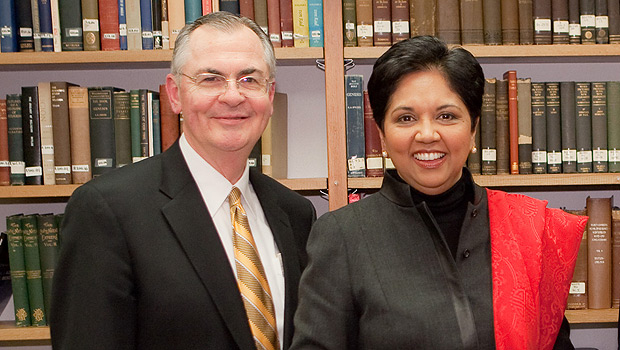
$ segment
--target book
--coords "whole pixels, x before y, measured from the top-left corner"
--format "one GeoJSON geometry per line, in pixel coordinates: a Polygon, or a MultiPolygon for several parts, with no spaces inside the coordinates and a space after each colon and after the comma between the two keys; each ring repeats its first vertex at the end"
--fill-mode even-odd
{"type": "Polygon", "coordinates": [[[505,45],[519,45],[519,25],[518,0],[500,0],[501,4],[501,12],[502,34],[502,43],[505,45]]]}
{"type": "Polygon", "coordinates": [[[55,175],[53,133],[51,98],[51,86],[50,82],[40,82],[38,83],[39,121],[39,127],[40,147],[43,182],[46,185],[55,185],[55,175]]]}
{"type": "Polygon", "coordinates": [[[41,45],[40,21],[39,15],[38,4],[38,0],[30,0],[31,4],[31,11],[33,35],[34,41],[34,52],[42,52],[41,45]]]}
{"type": "Polygon", "coordinates": [[[31,2],[27,0],[23,0],[15,2],[16,16],[16,20],[18,31],[18,44],[19,52],[34,52],[34,38],[33,34],[32,11],[31,2]]]}
{"type": "Polygon", "coordinates": [[[495,0],[483,0],[483,17],[484,43],[487,45],[502,45],[501,15],[501,5],[499,1],[495,0]]]}
{"type": "Polygon", "coordinates": [[[130,119],[131,129],[132,161],[134,163],[145,158],[142,156],[141,134],[142,136],[141,127],[141,105],[140,98],[141,94],[140,90],[136,89],[132,89],[130,92],[130,119]]]}
{"type": "Polygon", "coordinates": [[[357,42],[357,46],[363,47],[372,46],[374,41],[373,18],[373,0],[356,0],[356,5],[355,12],[356,16],[357,42]]]}
{"type": "Polygon", "coordinates": [[[161,153],[161,134],[160,113],[159,92],[149,92],[149,124],[149,135],[150,155],[152,156],[161,153]]]}
{"type": "Polygon", "coordinates": [[[240,0],[219,0],[219,3],[220,11],[224,11],[231,12],[231,13],[239,15],[240,14],[239,1],[240,0]]]}
{"type": "Polygon", "coordinates": [[[273,113],[264,132],[261,137],[261,146],[262,160],[261,158],[262,173],[277,179],[288,179],[288,94],[276,92],[274,96],[273,105],[273,113]]]}
{"type": "Polygon", "coordinates": [[[345,82],[346,134],[347,156],[347,173],[348,177],[365,177],[365,151],[364,128],[363,101],[363,75],[345,75],[345,82]]]}
{"type": "Polygon", "coordinates": [[[100,40],[101,50],[107,51],[120,50],[119,15],[118,0],[98,0],[99,21],[100,31],[100,40]]]}
{"type": "Polygon", "coordinates": [[[552,44],[552,33],[551,10],[551,0],[537,0],[533,2],[533,8],[534,30],[534,43],[540,45],[545,45],[552,44]]]}
{"type": "Polygon", "coordinates": [[[48,323],[44,303],[44,297],[41,266],[39,251],[39,240],[38,233],[37,218],[35,214],[21,216],[20,220],[24,243],[24,254],[26,275],[29,301],[31,314],[31,326],[44,326],[48,323]]]}
{"type": "Polygon", "coordinates": [[[14,0],[0,0],[0,52],[19,52],[18,41],[17,13],[15,7],[14,0]]]}
{"type": "MultiPolygon", "coordinates": [[[[281,42],[281,47],[294,47],[294,39],[293,8],[293,4],[291,0],[280,0],[279,4],[280,18],[281,42]]],[[[355,17],[353,17],[352,23],[355,24],[355,17]]],[[[353,2],[353,10],[355,5],[353,2]]],[[[344,3],[343,5],[343,12],[344,10],[344,3]]],[[[355,28],[352,29],[355,31],[355,28]]]]}
{"type": "Polygon", "coordinates": [[[484,44],[483,13],[483,7],[482,0],[477,0],[473,1],[460,1],[461,27],[461,40],[463,45],[480,45],[484,44]]]}
{"type": "Polygon", "coordinates": [[[9,244],[6,232],[2,232],[0,235],[0,309],[3,312],[8,311],[7,309],[12,298],[11,272],[10,268],[9,251],[9,244]]]}
{"type": "Polygon", "coordinates": [[[10,215],[6,217],[6,231],[8,240],[10,272],[14,306],[15,324],[18,327],[25,327],[31,325],[31,321],[26,272],[24,252],[24,240],[20,220],[23,214],[10,215]]]}
{"type": "Polygon", "coordinates": [[[611,308],[620,308],[620,209],[617,207],[612,207],[612,225],[611,230],[612,252],[612,294],[612,302],[611,308]]]}
{"type": "Polygon", "coordinates": [[[592,162],[593,166],[593,172],[597,173],[602,172],[608,172],[608,161],[607,156],[608,152],[607,127],[607,84],[604,82],[592,82],[592,98],[591,102],[592,114],[592,148],[593,158],[592,162]]]}
{"type": "Polygon", "coordinates": [[[52,33],[53,51],[56,52],[61,52],[62,44],[61,46],[60,28],[59,5],[58,0],[50,0],[51,20],[52,33]]]}
{"type": "Polygon", "coordinates": [[[255,3],[255,15],[257,22],[269,36],[273,46],[278,47],[282,46],[280,22],[280,0],[255,0],[260,3],[264,2],[266,5],[255,3]]]}
{"type": "Polygon", "coordinates": [[[556,82],[548,82],[545,84],[546,116],[547,154],[547,173],[562,173],[562,154],[561,131],[560,102],[560,83],[556,82]]]}
{"type": "Polygon", "coordinates": [[[461,42],[459,0],[438,0],[436,4],[436,31],[437,37],[449,45],[454,44],[460,44],[461,42]]]}
{"type": "Polygon", "coordinates": [[[131,148],[130,101],[130,93],[123,91],[115,91],[113,95],[114,107],[114,137],[116,152],[116,167],[119,168],[132,163],[131,148]]]}
{"type": "Polygon", "coordinates": [[[44,306],[46,311],[46,316],[49,317],[49,310],[51,310],[52,296],[52,283],[57,262],[59,253],[59,231],[57,222],[54,214],[41,214],[36,216],[40,262],[44,302],[44,306]]]}
{"type": "Polygon", "coordinates": [[[497,174],[509,174],[511,169],[510,158],[510,135],[509,112],[508,82],[506,79],[498,80],[496,82],[496,156],[497,174]]]}
{"type": "Polygon", "coordinates": [[[239,11],[240,15],[251,19],[254,20],[254,1],[252,0],[238,0],[239,2],[239,11]]]}
{"type": "Polygon", "coordinates": [[[220,11],[219,5],[220,7],[220,1],[218,0],[202,0],[202,14],[208,14],[208,13],[220,11]]]}
{"type": "Polygon", "coordinates": [[[151,0],[151,15],[152,13],[151,19],[152,23],[153,43],[153,49],[163,49],[162,23],[162,8],[161,6],[162,0],[151,0]]]}
{"type": "Polygon", "coordinates": [[[575,82],[569,81],[571,82],[560,82],[560,118],[561,122],[560,126],[561,136],[562,158],[562,173],[573,173],[577,172],[576,130],[576,108],[575,103],[576,99],[575,88],[575,82]]]}
{"type": "Polygon", "coordinates": [[[169,23],[170,49],[174,49],[176,39],[180,31],[185,25],[185,0],[168,0],[168,13],[169,23]]]}
{"type": "Polygon", "coordinates": [[[552,44],[569,44],[569,15],[568,2],[565,0],[552,0],[551,9],[553,25],[552,44]]]}
{"type": "Polygon", "coordinates": [[[531,78],[517,78],[518,130],[518,174],[532,174],[532,107],[531,84],[531,78]]]}
{"type": "Polygon", "coordinates": [[[161,148],[162,152],[168,149],[180,136],[179,123],[179,115],[173,112],[165,85],[163,84],[159,86],[160,102],[160,111],[161,133],[161,148]]]}
{"type": "Polygon", "coordinates": [[[379,129],[373,117],[373,112],[370,103],[368,93],[365,89],[363,92],[363,106],[364,128],[365,149],[366,165],[365,177],[378,177],[383,176],[384,170],[382,150],[382,146],[379,129]]]}
{"type": "Polygon", "coordinates": [[[481,132],[480,119],[476,125],[475,132],[475,136],[474,140],[476,148],[472,149],[472,150],[468,156],[467,162],[467,166],[471,173],[475,175],[481,175],[482,152],[476,147],[480,147],[481,143],[481,132]]]}
{"type": "MultiPolygon", "coordinates": [[[[588,231],[586,227],[583,233],[577,256],[576,262],[567,300],[567,309],[575,310],[586,309],[588,308],[588,297],[587,293],[588,277],[588,231]]],[[[586,209],[582,210],[567,210],[567,212],[577,215],[586,216],[586,209]]]]}
{"type": "Polygon", "coordinates": [[[9,145],[8,136],[8,124],[7,103],[7,99],[0,99],[0,135],[3,135],[0,138],[0,186],[7,186],[11,184],[10,177],[9,145]]]}
{"type": "MultiPolygon", "coordinates": [[[[356,0],[342,0],[343,24],[343,29],[344,47],[354,47],[358,45],[358,42],[356,32],[356,0]]],[[[281,7],[281,13],[283,10],[281,7]]],[[[283,40],[284,42],[284,35],[283,40]]]]}
{"type": "Polygon", "coordinates": [[[579,0],[568,0],[569,27],[569,44],[581,44],[581,34],[580,15],[579,0]]]}
{"type": "Polygon", "coordinates": [[[70,136],[71,172],[72,182],[75,184],[84,184],[92,178],[91,155],[90,146],[90,124],[89,111],[88,88],[76,86],[68,86],[68,96],[70,136]]]}
{"type": "Polygon", "coordinates": [[[518,0],[519,36],[519,41],[521,45],[529,45],[534,43],[533,12],[533,0],[518,0]]]}
{"type": "Polygon", "coordinates": [[[25,166],[23,150],[23,131],[21,105],[21,94],[9,94],[6,96],[7,104],[7,116],[8,138],[10,169],[10,181],[11,185],[25,185],[25,166]]]}
{"type": "Polygon", "coordinates": [[[39,25],[39,29],[41,41],[41,51],[46,52],[54,52],[54,43],[52,22],[51,9],[51,4],[50,0],[38,0],[39,25]]]}
{"type": "Polygon", "coordinates": [[[608,0],[596,0],[595,5],[595,31],[596,35],[595,38],[596,44],[609,44],[609,28],[608,5],[608,0]]]}
{"type": "Polygon", "coordinates": [[[493,175],[497,174],[497,160],[496,137],[496,78],[487,78],[485,81],[480,121],[480,142],[479,146],[481,155],[481,174],[486,175],[493,175]]]}
{"type": "MultiPolygon", "coordinates": [[[[308,0],[308,23],[310,39],[309,46],[312,47],[323,47],[324,45],[323,15],[323,4],[322,0],[308,0]]],[[[408,27],[408,20],[407,25],[408,27]]]]}
{"type": "Polygon", "coordinates": [[[205,14],[202,10],[202,5],[200,0],[184,0],[185,23],[188,24],[193,22],[202,15],[205,14]]]}
{"type": "Polygon", "coordinates": [[[586,208],[589,219],[587,224],[588,244],[588,308],[593,309],[605,309],[611,307],[611,269],[612,265],[611,222],[611,213],[613,197],[599,198],[595,198],[588,196],[586,200],[586,208]]]}
{"type": "Polygon", "coordinates": [[[608,171],[614,173],[620,172],[620,81],[609,81],[607,84],[607,108],[608,116],[607,120],[608,162],[608,171]]]}
{"type": "MultiPolygon", "coordinates": [[[[149,91],[146,89],[138,89],[139,103],[139,107],[138,132],[139,138],[140,152],[139,159],[144,159],[150,156],[149,129],[149,114],[148,97],[149,91]]],[[[134,139],[133,131],[132,134],[132,143],[134,139]]],[[[134,162],[136,161],[134,158],[134,162]]]]}
{"type": "Polygon", "coordinates": [[[140,0],[140,10],[141,26],[142,46],[142,50],[154,50],[153,25],[153,21],[152,0],[140,0]]]}
{"type": "Polygon", "coordinates": [[[100,34],[99,21],[98,0],[81,0],[83,47],[84,51],[96,51],[100,50],[100,34]]]}
{"type": "Polygon", "coordinates": [[[294,43],[294,47],[298,48],[309,47],[309,38],[308,15],[308,11],[307,0],[293,0],[292,4],[293,16],[293,27],[294,43]]]}
{"type": "Polygon", "coordinates": [[[588,173],[592,172],[592,118],[590,83],[584,82],[575,82],[575,104],[576,108],[575,120],[576,149],[577,151],[577,172],[582,173],[588,173]]]}
{"type": "Polygon", "coordinates": [[[404,40],[410,37],[409,18],[410,18],[409,11],[409,4],[407,0],[391,0],[391,13],[392,35],[391,42],[396,43],[402,40],[404,40]]]}
{"type": "Polygon", "coordinates": [[[607,5],[608,12],[609,26],[608,30],[609,42],[611,44],[620,44],[620,2],[613,1],[609,1],[607,5]]]}
{"type": "MultiPolygon", "coordinates": [[[[140,5],[140,0],[126,0],[126,10],[127,32],[127,50],[142,50],[141,18],[140,5]]],[[[184,24],[184,17],[183,19],[183,26],[184,24]]]]}
{"type": "Polygon", "coordinates": [[[71,169],[71,144],[69,114],[68,89],[69,86],[75,86],[75,84],[61,81],[50,82],[51,92],[52,122],[53,128],[54,169],[56,184],[72,184],[71,169]]]}
{"type": "Polygon", "coordinates": [[[581,36],[581,44],[596,44],[596,36],[595,29],[596,25],[595,6],[595,0],[580,0],[580,14],[581,36]]]}
{"type": "Polygon", "coordinates": [[[84,48],[82,30],[82,17],[81,0],[58,0],[59,4],[60,30],[62,51],[82,51],[84,48]]]}
{"type": "Polygon", "coordinates": [[[38,103],[39,105],[37,86],[27,86],[21,88],[22,106],[22,119],[23,141],[25,168],[25,185],[43,185],[43,176],[41,152],[40,125],[38,103]]]}
{"type": "Polygon", "coordinates": [[[118,8],[118,12],[119,34],[119,46],[120,50],[128,50],[127,35],[127,25],[126,4],[126,0],[117,0],[118,8]]]}
{"type": "Polygon", "coordinates": [[[547,170],[547,154],[546,147],[547,143],[546,136],[546,114],[545,91],[545,83],[539,82],[531,82],[531,100],[532,132],[532,173],[537,174],[545,174],[547,170]]]}
{"type": "Polygon", "coordinates": [[[89,87],[88,92],[90,139],[91,160],[93,177],[96,177],[116,168],[116,154],[114,137],[115,133],[114,126],[114,91],[120,91],[112,87],[89,87]]]}
{"type": "Polygon", "coordinates": [[[429,35],[434,36],[436,33],[436,17],[437,5],[436,1],[420,0],[409,0],[410,8],[409,12],[410,16],[410,28],[411,36],[422,35],[429,35]]]}
{"type": "Polygon", "coordinates": [[[518,104],[517,73],[513,69],[504,73],[503,78],[508,84],[508,111],[509,133],[509,147],[510,169],[510,174],[519,174],[519,145],[518,141],[519,137],[519,125],[518,104]]]}
{"type": "Polygon", "coordinates": [[[168,6],[168,0],[161,0],[161,25],[162,45],[162,49],[166,50],[170,50],[170,32],[168,6]]]}
{"type": "Polygon", "coordinates": [[[373,32],[373,42],[374,46],[389,46],[392,44],[391,37],[392,37],[391,30],[391,4],[390,0],[372,0],[373,32]]]}

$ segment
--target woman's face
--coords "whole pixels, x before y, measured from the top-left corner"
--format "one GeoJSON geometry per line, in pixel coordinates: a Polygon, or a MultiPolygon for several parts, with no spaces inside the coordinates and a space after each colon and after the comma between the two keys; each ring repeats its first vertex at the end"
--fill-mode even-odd
{"type": "Polygon", "coordinates": [[[441,73],[437,70],[413,72],[403,78],[392,95],[387,107],[381,138],[400,176],[410,185],[420,192],[430,195],[440,194],[452,187],[461,177],[462,169],[475,142],[475,132],[471,127],[471,117],[460,96],[451,89],[441,73]]]}

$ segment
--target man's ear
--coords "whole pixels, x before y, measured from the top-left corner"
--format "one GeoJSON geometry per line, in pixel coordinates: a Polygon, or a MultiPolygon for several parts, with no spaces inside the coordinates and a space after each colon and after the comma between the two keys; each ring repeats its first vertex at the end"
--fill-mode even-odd
{"type": "Polygon", "coordinates": [[[168,74],[166,77],[166,88],[171,107],[175,114],[179,114],[182,110],[180,95],[180,87],[177,83],[175,76],[172,74],[168,74]]]}

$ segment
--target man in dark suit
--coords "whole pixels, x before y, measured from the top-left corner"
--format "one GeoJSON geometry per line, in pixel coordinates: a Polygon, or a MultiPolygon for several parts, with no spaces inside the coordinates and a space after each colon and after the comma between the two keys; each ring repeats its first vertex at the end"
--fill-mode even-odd
{"type": "Polygon", "coordinates": [[[214,13],[200,18],[179,33],[166,83],[173,111],[184,115],[183,134],[177,143],[164,153],[103,175],[77,189],[68,203],[62,228],[62,249],[55,275],[50,325],[54,349],[256,349],[265,337],[258,333],[251,307],[255,301],[246,293],[234,236],[239,231],[233,209],[244,208],[255,249],[258,253],[251,258],[264,277],[274,320],[273,349],[287,349],[291,343],[300,274],[306,263],[305,243],[316,212],[309,201],[270,178],[247,168],[247,158],[266,126],[271,114],[274,92],[275,56],[269,39],[254,22],[226,13],[214,13]],[[228,196],[236,188],[240,189],[240,203],[233,204],[237,197],[228,196]]]}

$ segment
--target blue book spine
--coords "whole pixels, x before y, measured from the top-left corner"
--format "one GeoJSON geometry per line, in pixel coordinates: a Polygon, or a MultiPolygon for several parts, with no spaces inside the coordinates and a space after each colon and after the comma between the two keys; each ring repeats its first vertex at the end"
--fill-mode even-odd
{"type": "Polygon", "coordinates": [[[202,15],[202,5],[200,0],[184,0],[184,5],[185,5],[184,9],[185,13],[185,23],[191,23],[193,22],[202,15]]]}
{"type": "Polygon", "coordinates": [[[310,39],[309,44],[310,47],[323,47],[324,45],[323,15],[323,0],[308,0],[308,9],[309,19],[308,17],[310,39]]]}
{"type": "Polygon", "coordinates": [[[51,13],[51,5],[50,0],[38,0],[39,21],[41,42],[41,50],[45,52],[50,52],[54,51],[53,35],[51,13]]]}
{"type": "Polygon", "coordinates": [[[119,17],[120,49],[123,50],[128,50],[127,37],[127,28],[126,11],[125,0],[118,0],[119,12],[119,17]]]}
{"type": "Polygon", "coordinates": [[[348,177],[365,177],[365,137],[363,107],[363,75],[345,75],[345,94],[346,116],[346,133],[347,155],[347,173],[348,177]]]}
{"type": "Polygon", "coordinates": [[[16,11],[15,12],[14,0],[0,0],[0,52],[16,52],[18,51],[16,11]]]}
{"type": "Polygon", "coordinates": [[[152,22],[152,15],[151,0],[140,0],[141,25],[142,35],[142,50],[153,50],[154,46],[152,22]]]}

